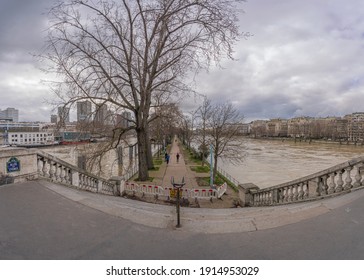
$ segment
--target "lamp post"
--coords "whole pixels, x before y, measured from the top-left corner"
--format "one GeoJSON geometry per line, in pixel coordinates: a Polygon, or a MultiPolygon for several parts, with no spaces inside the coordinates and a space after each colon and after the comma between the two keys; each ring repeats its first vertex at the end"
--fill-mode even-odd
{"type": "Polygon", "coordinates": [[[211,143],[210,145],[210,187],[213,188],[214,179],[213,176],[213,168],[214,170],[213,163],[213,147],[211,143]]]}
{"type": "Polygon", "coordinates": [[[184,177],[182,178],[182,182],[180,183],[175,183],[174,181],[174,177],[172,177],[171,180],[171,182],[175,190],[177,190],[177,201],[176,205],[177,217],[177,223],[176,227],[179,228],[181,227],[180,220],[180,190],[185,184],[184,177]]]}

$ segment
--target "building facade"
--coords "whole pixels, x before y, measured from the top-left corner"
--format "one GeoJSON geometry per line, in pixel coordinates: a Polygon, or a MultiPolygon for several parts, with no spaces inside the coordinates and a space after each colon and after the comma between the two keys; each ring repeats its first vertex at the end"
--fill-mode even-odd
{"type": "Polygon", "coordinates": [[[70,122],[70,108],[64,107],[58,107],[58,122],[63,125],[70,122]]]}
{"type": "Polygon", "coordinates": [[[54,137],[53,133],[47,132],[9,132],[7,136],[7,144],[10,145],[23,146],[44,145],[49,145],[54,144],[54,137]]]}
{"type": "Polygon", "coordinates": [[[77,102],[77,120],[78,122],[82,122],[91,120],[92,108],[91,102],[89,101],[83,101],[81,102],[77,102]]]}
{"type": "Polygon", "coordinates": [[[6,120],[14,122],[19,122],[19,110],[18,110],[14,108],[8,108],[4,110],[0,110],[0,119],[6,120]]]}
{"type": "Polygon", "coordinates": [[[104,125],[107,123],[108,113],[108,109],[106,104],[100,104],[96,105],[94,120],[95,123],[100,125],[104,125]]]}

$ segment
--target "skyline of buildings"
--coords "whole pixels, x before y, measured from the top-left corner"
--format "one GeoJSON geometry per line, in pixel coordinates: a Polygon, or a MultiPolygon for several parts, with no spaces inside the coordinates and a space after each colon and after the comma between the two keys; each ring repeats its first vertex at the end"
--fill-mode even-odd
{"type": "MultiPolygon", "coordinates": [[[[318,118],[306,116],[287,119],[278,118],[267,120],[255,120],[248,123],[244,123],[241,129],[241,134],[250,135],[256,137],[290,137],[299,138],[320,139],[347,140],[355,142],[364,142],[364,112],[355,112],[341,117],[331,116],[333,117],[318,118]]],[[[77,123],[93,122],[94,127],[115,126],[125,128],[129,127],[133,118],[131,112],[126,111],[119,113],[115,113],[109,110],[106,104],[93,105],[90,101],[77,102],[77,123]]],[[[0,131],[2,132],[14,130],[19,132],[22,128],[26,131],[40,131],[42,126],[36,123],[42,123],[46,124],[46,122],[19,122],[19,110],[15,108],[8,108],[4,110],[0,110],[0,131]]],[[[57,115],[54,114],[49,117],[52,124],[57,124],[58,128],[62,127],[65,128],[71,125],[75,126],[76,122],[70,122],[70,108],[64,107],[57,107],[57,115]]]]}

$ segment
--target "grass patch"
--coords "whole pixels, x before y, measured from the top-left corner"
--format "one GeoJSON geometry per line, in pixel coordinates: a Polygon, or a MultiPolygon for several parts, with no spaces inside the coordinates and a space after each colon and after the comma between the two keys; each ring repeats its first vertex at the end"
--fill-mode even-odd
{"type": "Polygon", "coordinates": [[[163,163],[163,159],[159,158],[154,158],[153,160],[153,164],[156,165],[161,165],[163,163]]]}
{"type": "Polygon", "coordinates": [[[154,166],[154,167],[147,170],[151,171],[158,171],[160,168],[160,166],[154,166]]]}
{"type": "Polygon", "coordinates": [[[190,168],[191,170],[196,172],[199,173],[206,173],[210,172],[210,170],[209,166],[205,165],[206,166],[190,166],[190,168]]]}
{"type": "MultiPolygon", "coordinates": [[[[196,179],[199,186],[210,186],[210,177],[197,177],[196,179]]],[[[220,178],[221,177],[216,176],[214,180],[214,185],[220,186],[221,185],[222,185],[225,181],[220,178]]]]}
{"type": "Polygon", "coordinates": [[[154,178],[155,177],[148,177],[148,179],[144,181],[139,180],[139,178],[137,178],[134,180],[138,183],[139,182],[153,182],[154,178]]]}
{"type": "MultiPolygon", "coordinates": [[[[226,182],[228,186],[234,190],[234,192],[238,192],[238,188],[230,181],[226,178],[225,177],[218,174],[219,175],[215,176],[214,183],[214,185],[220,186],[224,183],[226,182]]],[[[199,186],[210,186],[210,177],[197,177],[196,179],[199,186]]]]}

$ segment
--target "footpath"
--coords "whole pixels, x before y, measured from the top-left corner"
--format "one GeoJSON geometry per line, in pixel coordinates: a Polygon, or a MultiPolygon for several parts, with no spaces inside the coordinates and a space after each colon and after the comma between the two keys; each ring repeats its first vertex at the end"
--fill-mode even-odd
{"type": "MultiPolygon", "coordinates": [[[[181,151],[179,139],[175,138],[172,143],[169,153],[170,159],[168,164],[164,161],[158,171],[151,172],[151,177],[154,177],[153,183],[157,185],[163,186],[165,187],[172,186],[171,182],[172,176],[177,184],[182,181],[182,178],[184,178],[185,183],[184,187],[189,189],[196,188],[198,185],[194,174],[186,164],[186,163],[183,151],[181,151]],[[179,154],[179,159],[177,162],[177,154],[179,154]]],[[[163,161],[164,159],[164,154],[163,156],[163,161]]]]}
{"type": "MultiPolygon", "coordinates": [[[[153,179],[152,184],[164,187],[172,187],[171,181],[173,177],[176,183],[180,183],[184,177],[185,186],[183,187],[188,189],[201,188],[196,180],[200,177],[209,177],[210,173],[197,173],[191,170],[191,166],[197,166],[188,160],[188,152],[179,140],[179,139],[175,137],[168,152],[170,159],[168,165],[164,159],[164,155],[162,155],[163,162],[160,166],[158,171],[150,171],[150,175],[153,179]],[[177,154],[179,154],[179,159],[177,162],[177,154]]],[[[197,206],[203,208],[216,208],[214,209],[230,208],[234,207],[238,200],[238,192],[228,187],[228,189],[221,199],[211,201],[208,199],[199,199],[197,206]]],[[[195,200],[189,202],[195,206],[195,200]]]]}

